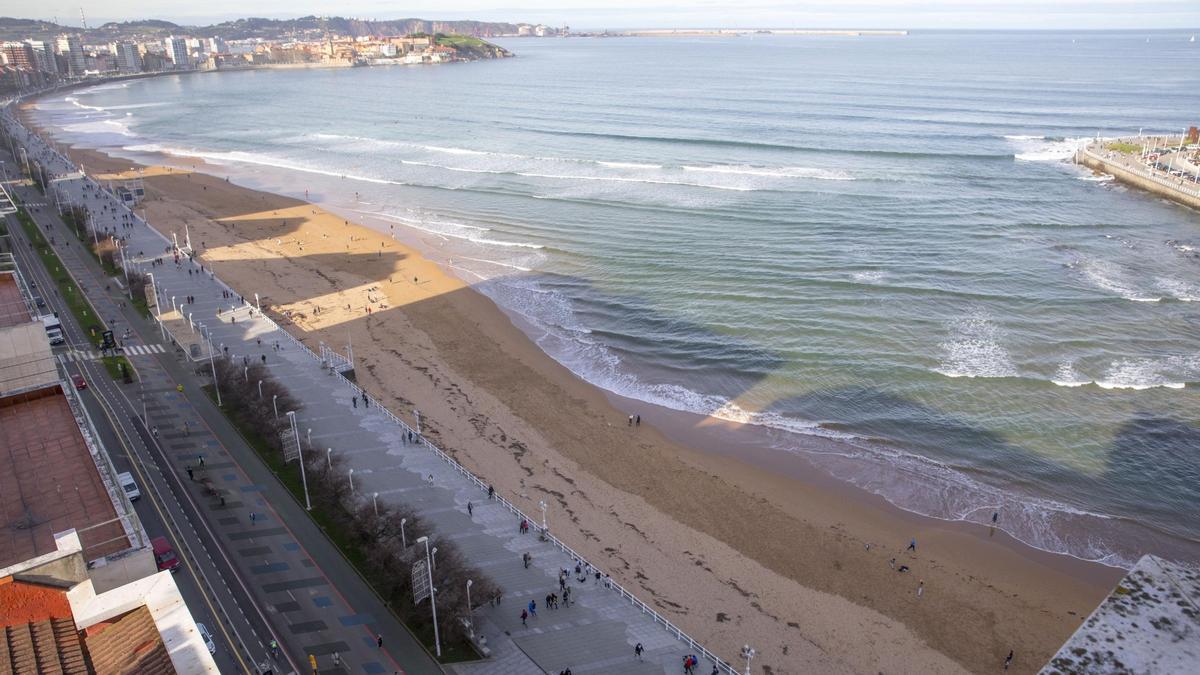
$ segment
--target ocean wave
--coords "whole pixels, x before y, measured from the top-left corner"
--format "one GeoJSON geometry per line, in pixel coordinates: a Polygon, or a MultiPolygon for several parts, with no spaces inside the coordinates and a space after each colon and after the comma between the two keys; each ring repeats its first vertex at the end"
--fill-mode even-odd
{"type": "Polygon", "coordinates": [[[1142,390],[1156,388],[1183,389],[1187,386],[1187,380],[1194,380],[1200,377],[1200,355],[1191,357],[1180,356],[1176,355],[1160,359],[1148,358],[1138,358],[1122,359],[1112,364],[1102,378],[1097,379],[1095,385],[1105,389],[1123,389],[1142,390]]]}
{"type": "Polygon", "coordinates": [[[1072,388],[1083,386],[1093,382],[1078,373],[1074,370],[1074,362],[1069,361],[1061,364],[1051,382],[1058,386],[1072,388]]]}
{"type": "Polygon", "coordinates": [[[1189,302],[1200,301],[1200,285],[1198,285],[1174,278],[1161,277],[1156,280],[1158,287],[1170,294],[1174,299],[1185,302],[1189,302]]]}
{"type": "Polygon", "coordinates": [[[393,214],[369,211],[355,210],[356,212],[400,224],[413,229],[439,236],[466,241],[481,245],[530,249],[531,250],[543,250],[544,245],[526,242],[518,242],[499,240],[480,236],[480,233],[489,231],[489,229],[480,227],[444,221],[405,217],[393,214]],[[468,232],[457,231],[461,229],[468,232]]]}
{"type": "Polygon", "coordinates": [[[1109,174],[1093,174],[1086,175],[1077,177],[1081,180],[1102,183],[1110,182],[1116,179],[1114,176],[1109,174]]]}
{"type": "Polygon", "coordinates": [[[1113,293],[1127,300],[1137,302],[1160,302],[1163,297],[1149,294],[1136,288],[1134,283],[1118,264],[1094,258],[1081,258],[1068,264],[1069,268],[1075,269],[1082,273],[1084,279],[1097,288],[1113,293]]]}
{"type": "Polygon", "coordinates": [[[941,344],[944,353],[943,362],[935,371],[948,377],[989,378],[1013,377],[1017,375],[1017,369],[1008,352],[1000,343],[1001,332],[986,314],[977,312],[954,321],[950,326],[951,336],[941,344]]]}
{"type": "Polygon", "coordinates": [[[1019,150],[1012,155],[1017,161],[1040,162],[1060,162],[1068,160],[1072,157],[1082,141],[1087,140],[1082,138],[1035,137],[1005,136],[1019,150]]]}
{"type": "Polygon", "coordinates": [[[808,178],[830,180],[855,180],[850,174],[844,171],[804,167],[785,167],[775,168],[751,166],[715,165],[703,166],[681,166],[684,171],[776,178],[808,178]]]}

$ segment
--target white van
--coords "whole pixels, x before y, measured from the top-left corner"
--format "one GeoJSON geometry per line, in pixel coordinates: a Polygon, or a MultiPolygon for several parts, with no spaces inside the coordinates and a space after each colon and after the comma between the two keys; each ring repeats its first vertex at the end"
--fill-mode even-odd
{"type": "Polygon", "coordinates": [[[130,472],[127,472],[118,474],[118,481],[124,490],[127,496],[131,502],[137,501],[141,495],[140,490],[130,472]]]}

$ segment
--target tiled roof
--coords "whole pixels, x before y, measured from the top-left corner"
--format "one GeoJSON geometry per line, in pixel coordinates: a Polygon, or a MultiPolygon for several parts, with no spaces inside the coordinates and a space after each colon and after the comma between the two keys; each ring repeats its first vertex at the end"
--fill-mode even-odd
{"type": "Polygon", "coordinates": [[[81,646],[79,635],[71,618],[64,618],[8,626],[0,630],[0,675],[17,674],[86,675],[89,671],[81,646]]]}
{"type": "Polygon", "coordinates": [[[173,675],[176,671],[148,608],[144,605],[136,609],[104,622],[89,627],[85,632],[84,642],[94,670],[97,675],[123,674],[156,675],[173,675]]]}

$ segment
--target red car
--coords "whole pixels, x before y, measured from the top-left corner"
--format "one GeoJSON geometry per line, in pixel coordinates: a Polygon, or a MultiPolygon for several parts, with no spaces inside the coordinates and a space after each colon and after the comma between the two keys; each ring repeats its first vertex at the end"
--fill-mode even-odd
{"type": "Polygon", "coordinates": [[[168,570],[173,573],[177,571],[180,562],[173,549],[165,537],[157,537],[151,540],[154,557],[159,570],[168,570]]]}
{"type": "Polygon", "coordinates": [[[76,389],[78,390],[82,390],[87,388],[87,384],[84,378],[81,374],[77,374],[72,376],[72,380],[76,389]]]}

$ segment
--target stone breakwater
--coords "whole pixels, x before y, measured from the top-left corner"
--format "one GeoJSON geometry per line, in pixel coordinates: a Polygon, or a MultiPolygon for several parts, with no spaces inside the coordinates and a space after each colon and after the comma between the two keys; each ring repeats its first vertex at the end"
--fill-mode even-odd
{"type": "Polygon", "coordinates": [[[1099,148],[1093,145],[1084,145],[1076,153],[1073,161],[1097,171],[1112,175],[1115,179],[1164,197],[1193,208],[1200,209],[1200,185],[1179,178],[1160,175],[1122,155],[1110,158],[1099,153],[1099,148]]]}

